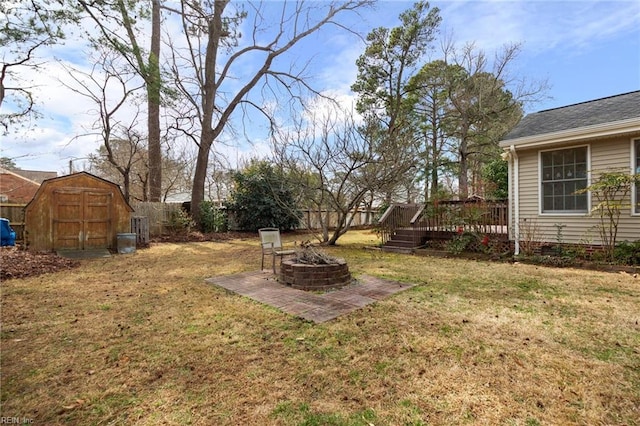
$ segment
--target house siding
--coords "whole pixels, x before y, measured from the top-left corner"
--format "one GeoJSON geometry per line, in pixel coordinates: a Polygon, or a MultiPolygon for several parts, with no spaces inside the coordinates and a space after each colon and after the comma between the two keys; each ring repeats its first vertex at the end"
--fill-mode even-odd
{"type": "MultiPolygon", "coordinates": [[[[521,224],[520,236],[523,237],[523,220],[529,221],[529,227],[535,226],[537,230],[536,235],[538,241],[553,243],[568,243],[601,244],[598,228],[600,222],[598,217],[587,214],[540,214],[539,148],[518,151],[520,175],[519,182],[520,226],[521,224]],[[558,235],[558,225],[562,225],[561,235],[558,235]]],[[[591,176],[591,184],[600,172],[618,170],[629,172],[631,163],[630,136],[612,138],[554,146],[553,149],[558,149],[585,146],[589,146],[589,157],[591,176]]],[[[631,216],[630,204],[622,212],[620,219],[617,241],[632,240],[640,240],[640,216],[631,216]]],[[[591,209],[596,204],[596,200],[591,196],[591,209]]],[[[515,224],[511,223],[511,230],[515,229],[515,224]]],[[[516,238],[512,232],[511,238],[516,238]]]]}

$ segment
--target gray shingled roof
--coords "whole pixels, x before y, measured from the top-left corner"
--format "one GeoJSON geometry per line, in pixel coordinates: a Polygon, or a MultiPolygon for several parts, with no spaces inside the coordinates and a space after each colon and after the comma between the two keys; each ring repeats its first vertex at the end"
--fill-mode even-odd
{"type": "Polygon", "coordinates": [[[57,177],[57,172],[45,171],[24,170],[20,169],[13,169],[12,172],[31,180],[41,184],[44,180],[57,177]]]}
{"type": "Polygon", "coordinates": [[[508,140],[578,128],[640,117],[640,90],[627,93],[590,101],[553,109],[546,110],[527,115],[518,124],[503,140],[508,140]]]}

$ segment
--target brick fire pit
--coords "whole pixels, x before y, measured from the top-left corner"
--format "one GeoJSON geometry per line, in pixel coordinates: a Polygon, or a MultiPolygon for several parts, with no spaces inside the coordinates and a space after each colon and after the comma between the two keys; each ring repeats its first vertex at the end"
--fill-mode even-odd
{"type": "Polygon", "coordinates": [[[280,282],[293,288],[308,291],[336,289],[343,287],[351,283],[351,276],[346,261],[340,259],[334,264],[308,264],[298,263],[294,260],[283,260],[281,264],[280,273],[280,282]]]}

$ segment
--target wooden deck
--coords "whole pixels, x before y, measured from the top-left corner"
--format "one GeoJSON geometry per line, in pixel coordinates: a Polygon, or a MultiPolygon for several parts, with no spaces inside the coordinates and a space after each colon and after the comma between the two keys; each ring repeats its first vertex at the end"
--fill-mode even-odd
{"type": "Polygon", "coordinates": [[[448,201],[441,201],[424,205],[410,204],[400,204],[390,206],[381,219],[379,225],[383,241],[383,247],[389,251],[410,252],[431,242],[451,240],[457,235],[468,232],[478,235],[488,235],[492,240],[507,241],[509,233],[507,203],[503,201],[488,201],[474,199],[461,201],[456,200],[448,201]]]}

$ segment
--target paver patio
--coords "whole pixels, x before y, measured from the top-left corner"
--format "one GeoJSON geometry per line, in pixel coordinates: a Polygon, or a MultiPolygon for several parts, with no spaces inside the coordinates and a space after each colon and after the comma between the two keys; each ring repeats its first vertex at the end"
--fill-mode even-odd
{"type": "Polygon", "coordinates": [[[343,315],[409,288],[413,285],[383,279],[366,275],[359,276],[356,283],[340,289],[321,294],[303,291],[280,284],[271,272],[263,272],[257,271],[209,278],[204,281],[223,288],[235,293],[274,307],[286,313],[317,323],[322,323],[343,315]]]}

